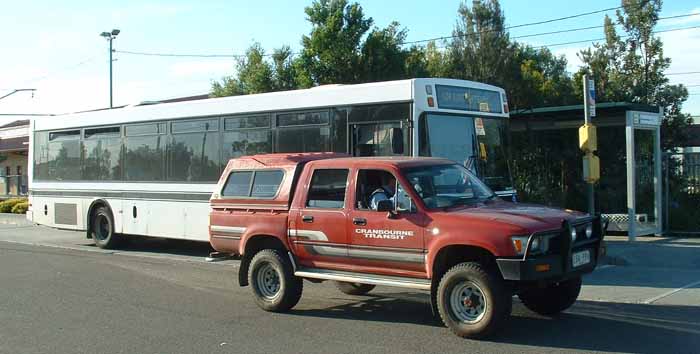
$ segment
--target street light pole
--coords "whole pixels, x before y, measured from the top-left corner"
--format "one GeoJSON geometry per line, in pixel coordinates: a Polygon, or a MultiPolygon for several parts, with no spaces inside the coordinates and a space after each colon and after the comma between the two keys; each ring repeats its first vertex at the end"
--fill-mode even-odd
{"type": "Polygon", "coordinates": [[[109,99],[110,103],[109,107],[113,109],[113,58],[112,60],[113,52],[113,41],[120,32],[120,29],[114,29],[110,32],[102,32],[100,35],[109,41],[109,99]]]}

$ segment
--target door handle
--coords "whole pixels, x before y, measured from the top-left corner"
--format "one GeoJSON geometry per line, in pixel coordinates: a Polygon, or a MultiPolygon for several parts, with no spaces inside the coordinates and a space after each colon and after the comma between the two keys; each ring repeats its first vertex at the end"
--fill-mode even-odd
{"type": "Polygon", "coordinates": [[[314,219],[314,217],[313,216],[305,215],[303,216],[302,217],[302,221],[306,223],[312,223],[314,219]]]}
{"type": "Polygon", "coordinates": [[[364,218],[353,218],[353,223],[354,225],[365,226],[367,223],[366,219],[364,218]]]}

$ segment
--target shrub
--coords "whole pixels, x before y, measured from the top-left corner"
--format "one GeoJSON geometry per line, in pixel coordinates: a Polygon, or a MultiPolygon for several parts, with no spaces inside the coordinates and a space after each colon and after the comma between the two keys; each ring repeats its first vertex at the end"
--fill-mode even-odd
{"type": "Polygon", "coordinates": [[[25,202],[21,202],[14,205],[11,211],[12,213],[17,214],[26,214],[29,204],[27,201],[23,201],[25,202]]]}
{"type": "Polygon", "coordinates": [[[12,212],[13,207],[18,204],[21,203],[28,202],[27,199],[13,198],[15,199],[9,199],[2,202],[0,202],[0,213],[8,213],[12,212]]]}

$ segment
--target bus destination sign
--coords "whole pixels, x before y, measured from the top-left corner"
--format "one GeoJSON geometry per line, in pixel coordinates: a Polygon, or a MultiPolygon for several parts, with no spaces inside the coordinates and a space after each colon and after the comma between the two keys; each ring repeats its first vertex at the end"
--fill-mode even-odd
{"type": "Polygon", "coordinates": [[[436,85],[436,92],[438,108],[466,111],[473,111],[491,113],[503,113],[503,109],[499,92],[481,89],[441,85],[436,85]]]}

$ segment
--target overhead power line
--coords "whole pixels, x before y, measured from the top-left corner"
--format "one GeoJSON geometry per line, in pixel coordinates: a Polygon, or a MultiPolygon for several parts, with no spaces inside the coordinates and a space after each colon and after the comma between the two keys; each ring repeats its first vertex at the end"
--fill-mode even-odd
{"type": "MultiPolygon", "coordinates": [[[[607,39],[604,37],[600,38],[583,40],[549,44],[534,47],[535,49],[558,46],[574,44],[587,43],[598,42],[607,39]]],[[[652,31],[651,33],[655,34],[662,33],[679,31],[695,29],[700,28],[700,26],[693,26],[689,27],[670,29],[664,30],[652,31]]],[[[631,36],[625,35],[624,36],[620,36],[617,38],[627,38],[631,36]]]]}
{"type": "MultiPolygon", "coordinates": [[[[700,74],[700,71],[696,71],[692,72],[682,72],[666,73],[667,77],[669,75],[687,75],[700,74]]],[[[696,28],[700,28],[700,26],[696,26],[696,28]]]]}
{"type": "MultiPolygon", "coordinates": [[[[246,56],[243,54],[221,54],[187,53],[172,53],[150,52],[122,50],[116,50],[113,52],[122,54],[161,57],[199,58],[239,58],[246,56]]],[[[569,29],[545,32],[517,36],[511,37],[514,39],[527,38],[547,35],[567,33],[593,29],[604,28],[604,25],[591,26],[569,29]]],[[[523,24],[507,27],[505,29],[515,28],[535,25],[563,20],[611,10],[618,9],[619,8],[611,8],[553,19],[542,21],[523,24]]],[[[403,42],[399,45],[414,44],[438,40],[463,37],[468,35],[461,36],[448,36],[412,41],[403,42]]],[[[666,20],[700,15],[700,13],[689,13],[680,15],[661,17],[657,20],[666,20]]],[[[536,48],[569,44],[585,43],[591,41],[598,41],[606,38],[601,39],[585,40],[547,45],[543,45],[536,48]]],[[[487,33],[493,30],[470,34],[473,35],[487,33]]],[[[271,56],[274,54],[266,54],[263,56],[271,56]]],[[[291,55],[296,55],[301,54],[297,52],[291,55]]],[[[655,33],[660,33],[664,31],[658,31],[655,33]]]]}
{"type": "Polygon", "coordinates": [[[172,57],[190,57],[213,58],[228,58],[243,57],[246,55],[238,54],[195,54],[173,53],[167,53],[145,52],[121,50],[114,50],[115,54],[116,53],[147,56],[172,57]]]}
{"type": "MultiPolygon", "coordinates": [[[[562,17],[552,19],[509,26],[504,27],[504,30],[544,24],[575,18],[580,17],[586,16],[594,14],[606,12],[622,8],[622,6],[615,7],[609,8],[583,13],[562,17]]],[[[426,39],[411,41],[403,42],[404,45],[409,44],[415,44],[434,41],[450,39],[457,38],[470,35],[469,33],[465,35],[454,35],[437,37],[426,39]]],[[[479,32],[479,34],[484,34],[495,31],[497,30],[488,30],[479,32]]]]}

